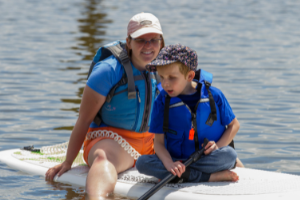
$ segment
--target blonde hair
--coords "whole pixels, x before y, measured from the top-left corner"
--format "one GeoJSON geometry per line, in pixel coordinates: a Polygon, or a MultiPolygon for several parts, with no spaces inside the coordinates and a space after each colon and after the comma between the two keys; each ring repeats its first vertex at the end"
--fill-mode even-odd
{"type": "Polygon", "coordinates": [[[177,64],[179,68],[179,71],[186,77],[190,71],[192,71],[189,67],[182,63],[183,62],[176,61],[176,62],[165,65],[160,65],[156,66],[157,69],[162,67],[166,67],[171,65],[172,64],[177,64]]]}
{"type": "MultiPolygon", "coordinates": [[[[130,50],[129,48],[127,44],[126,43],[125,48],[126,50],[129,58],[131,58],[132,52],[131,48],[130,50]]],[[[162,38],[161,42],[161,46],[160,50],[164,47],[165,47],[164,39],[162,35],[160,35],[161,40],[162,38]]],[[[130,35],[128,37],[129,42],[131,42],[131,38],[132,39],[130,35]]]]}

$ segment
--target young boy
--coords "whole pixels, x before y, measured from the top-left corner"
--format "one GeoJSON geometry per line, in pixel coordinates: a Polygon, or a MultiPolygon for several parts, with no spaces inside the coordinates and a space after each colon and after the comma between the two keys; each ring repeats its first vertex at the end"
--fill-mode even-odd
{"type": "Polygon", "coordinates": [[[196,52],[188,47],[179,44],[166,46],[162,49],[156,59],[147,65],[147,69],[151,71],[157,71],[161,79],[161,84],[160,93],[155,101],[151,117],[150,132],[155,134],[154,145],[156,155],[143,155],[137,160],[136,167],[139,172],[162,179],[170,173],[179,176],[172,181],[175,182],[237,181],[239,177],[236,173],[228,170],[235,167],[237,155],[234,149],[228,145],[232,140],[236,134],[239,128],[239,123],[223,93],[217,88],[210,86],[212,79],[211,74],[202,70],[195,71],[197,67],[197,56],[196,52]],[[205,147],[204,155],[197,161],[193,163],[188,167],[184,166],[183,162],[188,159],[191,154],[202,148],[204,138],[208,138],[209,141],[205,147]]]}

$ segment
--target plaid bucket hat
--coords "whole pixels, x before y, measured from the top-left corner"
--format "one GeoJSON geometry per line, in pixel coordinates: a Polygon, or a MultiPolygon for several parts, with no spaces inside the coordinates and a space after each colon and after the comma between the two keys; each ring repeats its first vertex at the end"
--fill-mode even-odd
{"type": "Polygon", "coordinates": [[[145,66],[147,70],[152,72],[156,71],[156,66],[161,66],[170,64],[178,61],[182,63],[194,71],[196,70],[198,64],[197,61],[197,55],[196,51],[193,50],[186,46],[179,44],[177,44],[173,45],[169,45],[162,48],[155,60],[145,66]]]}

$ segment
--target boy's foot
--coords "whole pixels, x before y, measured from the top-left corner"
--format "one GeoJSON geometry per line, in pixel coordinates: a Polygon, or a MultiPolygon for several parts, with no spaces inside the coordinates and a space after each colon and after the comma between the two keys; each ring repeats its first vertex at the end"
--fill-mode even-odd
{"type": "Polygon", "coordinates": [[[211,175],[208,182],[215,182],[226,181],[230,181],[235,182],[239,180],[239,177],[235,172],[227,170],[225,170],[223,171],[218,172],[211,174],[211,175]]]}

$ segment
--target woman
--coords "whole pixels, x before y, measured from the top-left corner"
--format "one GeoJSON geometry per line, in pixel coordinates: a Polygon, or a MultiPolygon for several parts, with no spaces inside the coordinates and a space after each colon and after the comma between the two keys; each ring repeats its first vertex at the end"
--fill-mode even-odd
{"type": "Polygon", "coordinates": [[[90,167],[86,182],[86,192],[90,197],[102,196],[107,194],[113,192],[117,179],[117,174],[126,170],[135,165],[135,161],[140,154],[153,154],[153,135],[145,131],[149,125],[149,120],[155,95],[155,81],[151,75],[145,71],[145,65],[155,59],[159,52],[164,46],[163,34],[158,19],[153,15],[149,13],[140,13],[131,18],[127,27],[126,50],[130,59],[134,78],[135,90],[130,98],[126,89],[127,85],[122,85],[123,90],[117,88],[111,100],[107,101],[107,96],[111,90],[124,76],[124,68],[114,56],[110,56],[101,62],[98,62],[94,67],[85,87],[79,112],[79,116],[70,137],[66,160],[61,164],[49,169],[46,174],[46,180],[52,180],[57,173],[59,177],[65,172],[69,170],[81,147],[84,141],[84,158],[90,167]],[[102,122],[97,125],[93,121],[99,110],[102,122]],[[127,120],[124,124],[122,115],[127,120]],[[134,102],[134,108],[132,108],[132,102],[134,102]],[[145,90],[142,88],[149,88],[145,90]]]}

